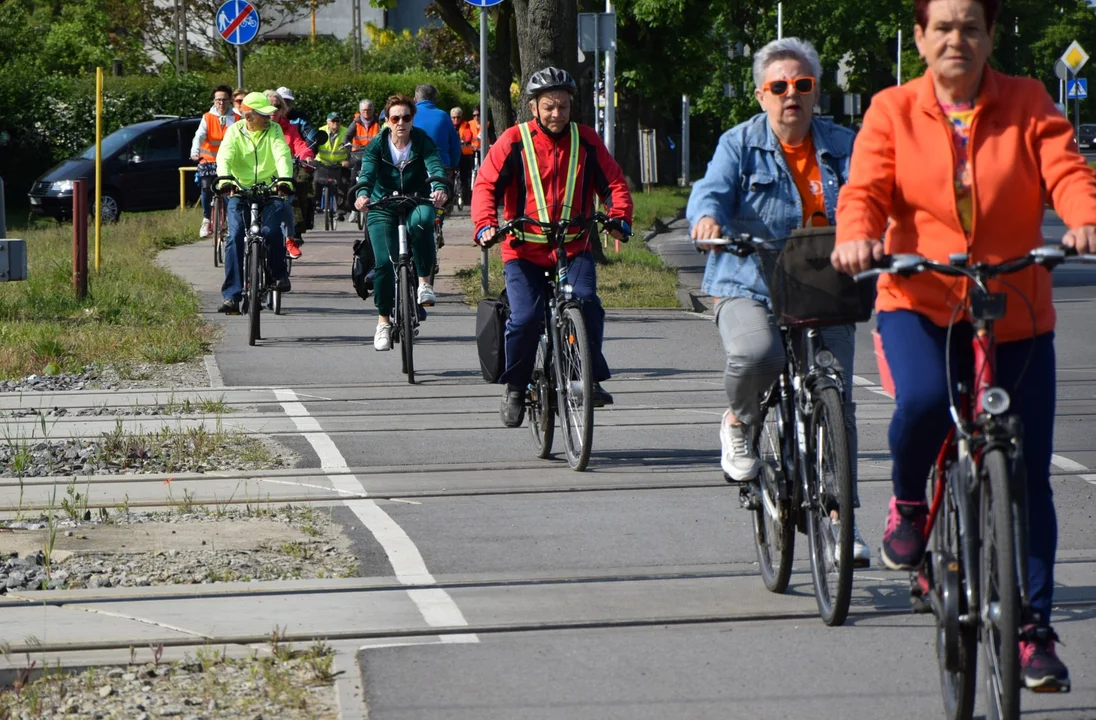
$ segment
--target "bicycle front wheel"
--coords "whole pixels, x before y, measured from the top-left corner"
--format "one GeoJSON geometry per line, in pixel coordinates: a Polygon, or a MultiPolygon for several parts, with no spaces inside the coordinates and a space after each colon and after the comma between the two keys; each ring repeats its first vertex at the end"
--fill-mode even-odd
{"type": "MultiPolygon", "coordinates": [[[[933,606],[936,617],[936,646],[946,720],[970,720],[974,708],[977,665],[977,631],[974,623],[960,623],[960,617],[969,613],[967,584],[974,581],[963,572],[966,567],[975,567],[963,557],[964,546],[959,535],[960,522],[959,518],[960,508],[954,493],[966,492],[967,478],[955,476],[958,466],[955,466],[943,492],[944,501],[933,528],[932,576],[936,601],[933,606]]],[[[934,473],[932,490],[935,494],[936,484],[945,481],[934,473]]]]}
{"type": "Polygon", "coordinates": [[[987,686],[987,717],[999,720],[1016,720],[1020,714],[1020,665],[1018,648],[1020,616],[1011,502],[1009,462],[1003,450],[996,448],[985,453],[982,462],[980,525],[982,533],[981,584],[981,646],[986,665],[985,670],[987,686]]]}
{"type": "Polygon", "coordinates": [[[811,455],[807,460],[808,536],[816,601],[822,621],[829,626],[841,626],[847,617],[851,596],[853,567],[852,556],[854,518],[853,514],[851,468],[841,399],[836,388],[826,387],[819,392],[814,404],[810,425],[811,455]]]}
{"type": "Polygon", "coordinates": [[[555,418],[552,397],[554,391],[551,380],[552,367],[549,358],[547,339],[543,334],[539,341],[529,393],[528,405],[529,409],[529,425],[537,457],[543,459],[550,455],[553,446],[555,418]]]}
{"type": "Polygon", "coordinates": [[[591,350],[583,316],[578,308],[568,307],[563,310],[559,328],[556,371],[559,412],[565,452],[570,467],[576,471],[583,471],[587,466],[591,451],[593,431],[593,413],[592,394],[593,390],[591,350]]]}
{"type": "Polygon", "coordinates": [[[402,358],[405,372],[409,383],[415,384],[413,349],[414,325],[416,318],[417,310],[413,275],[408,265],[402,265],[399,269],[399,302],[401,306],[399,310],[401,330],[401,338],[402,358]]]}
{"type": "Polygon", "coordinates": [[[215,267],[220,267],[223,260],[223,249],[224,235],[226,231],[225,225],[224,208],[224,202],[221,196],[215,194],[212,201],[212,229],[214,264],[215,267]]]}
{"type": "Polygon", "coordinates": [[[756,446],[762,465],[761,471],[756,481],[760,505],[753,510],[755,548],[764,585],[770,592],[781,594],[785,592],[789,583],[794,555],[795,525],[788,494],[781,492],[780,484],[785,483],[782,431],[783,425],[782,406],[778,403],[771,406],[766,413],[758,434],[756,446]]]}
{"type": "Polygon", "coordinates": [[[247,253],[248,261],[248,274],[249,284],[248,291],[249,345],[254,346],[260,337],[261,292],[263,280],[261,251],[260,243],[252,243],[251,250],[247,253]]]}

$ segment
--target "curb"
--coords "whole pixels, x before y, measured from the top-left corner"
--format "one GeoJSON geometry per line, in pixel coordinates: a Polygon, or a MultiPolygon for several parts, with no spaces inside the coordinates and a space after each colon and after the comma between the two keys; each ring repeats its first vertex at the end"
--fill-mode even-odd
{"type": "MultiPolygon", "coordinates": [[[[681,287],[677,287],[676,294],[680,309],[700,314],[708,314],[711,308],[700,299],[700,297],[681,287]]],[[[685,209],[681,208],[675,216],[664,219],[657,218],[652,226],[643,236],[644,243],[648,243],[659,235],[671,231],[669,225],[674,222],[685,218],[685,209]]]]}

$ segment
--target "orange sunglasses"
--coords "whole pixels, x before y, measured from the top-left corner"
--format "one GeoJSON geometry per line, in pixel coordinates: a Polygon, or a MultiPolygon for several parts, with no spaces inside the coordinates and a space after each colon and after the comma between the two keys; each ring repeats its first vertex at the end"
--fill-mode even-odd
{"type": "Polygon", "coordinates": [[[803,76],[790,80],[776,80],[770,81],[762,86],[762,90],[766,90],[776,96],[784,96],[789,90],[793,85],[797,93],[801,95],[809,94],[815,87],[815,78],[810,76],[803,76]]]}

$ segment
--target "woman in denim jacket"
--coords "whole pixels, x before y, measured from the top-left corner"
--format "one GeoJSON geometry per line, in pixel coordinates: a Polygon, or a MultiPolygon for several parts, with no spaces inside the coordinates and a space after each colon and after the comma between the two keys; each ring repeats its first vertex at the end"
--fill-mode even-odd
{"type": "MultiPolygon", "coordinates": [[[[700,249],[710,250],[701,291],[715,298],[714,314],[727,356],[724,377],[729,406],[723,417],[720,433],[722,448],[721,465],[729,480],[739,482],[755,478],[761,464],[748,440],[750,426],[760,421],[759,397],[776,381],[786,362],[781,337],[771,311],[769,292],[756,256],[741,258],[702,242],[734,232],[772,240],[783,240],[799,227],[834,224],[839,188],[847,181],[854,132],[811,115],[819,97],[820,60],[812,44],[795,37],[773,41],[754,55],[753,70],[756,97],[764,112],[724,133],[703,179],[694,185],[687,209],[692,237],[700,249]]],[[[857,437],[852,377],[855,326],[849,325],[823,329],[824,341],[840,364],[844,388],[845,414],[853,471],[854,507],[859,506],[856,488],[856,459],[857,437]]],[[[854,558],[858,567],[870,565],[870,550],[854,527],[854,558]]]]}

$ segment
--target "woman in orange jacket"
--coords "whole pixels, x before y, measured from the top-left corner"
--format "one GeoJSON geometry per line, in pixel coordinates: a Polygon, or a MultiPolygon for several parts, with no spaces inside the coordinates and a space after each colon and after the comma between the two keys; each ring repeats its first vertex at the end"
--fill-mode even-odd
{"type": "MultiPolygon", "coordinates": [[[[832,259],[835,267],[850,274],[866,270],[885,253],[914,253],[945,263],[950,253],[968,253],[972,261],[1001,262],[1042,245],[1041,226],[1046,196],[1070,229],[1063,241],[1083,253],[1096,251],[1096,176],[1077,152],[1070,122],[1057,111],[1041,81],[1007,76],[988,67],[999,0],[915,0],[915,41],[929,68],[923,77],[875,95],[854,147],[849,181],[840,195],[837,214],[837,244],[832,259]]],[[[916,569],[925,553],[926,477],[950,426],[944,337],[955,307],[963,302],[965,283],[928,272],[905,278],[886,274],[878,280],[878,325],[896,390],[896,409],[889,429],[894,493],[881,547],[883,563],[894,569],[916,569]]],[[[1053,439],[1055,393],[1054,314],[1049,273],[1036,266],[1009,277],[1008,315],[997,323],[997,380],[1009,393],[1024,426],[1024,454],[1029,490],[1029,580],[1034,618],[1023,634],[1020,651],[1024,685],[1045,690],[1069,688],[1069,672],[1056,654],[1050,622],[1057,526],[1049,479],[1053,439]],[[1017,290],[1035,306],[1035,327],[1017,290]]],[[[968,321],[957,325],[951,347],[969,349],[972,329],[968,321]]],[[[970,369],[972,363],[951,357],[953,372],[970,369]]]]}

